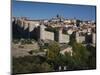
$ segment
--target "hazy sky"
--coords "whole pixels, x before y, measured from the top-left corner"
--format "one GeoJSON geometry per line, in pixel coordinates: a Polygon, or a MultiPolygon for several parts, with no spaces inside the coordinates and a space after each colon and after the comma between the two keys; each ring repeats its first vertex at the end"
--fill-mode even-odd
{"type": "Polygon", "coordinates": [[[88,6],[84,5],[79,5],[65,4],[61,4],[49,3],[45,3],[31,2],[17,1],[13,1],[12,4],[12,14],[13,16],[24,17],[28,17],[32,19],[48,19],[54,17],[58,14],[66,18],[72,18],[76,17],[77,19],[86,20],[95,20],[96,7],[95,6],[91,6],[87,5],[88,6]]]}

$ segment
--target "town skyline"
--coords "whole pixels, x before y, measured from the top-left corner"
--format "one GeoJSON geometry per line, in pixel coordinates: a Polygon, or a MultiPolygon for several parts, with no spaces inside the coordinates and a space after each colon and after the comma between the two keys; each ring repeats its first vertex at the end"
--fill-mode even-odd
{"type": "Polygon", "coordinates": [[[12,63],[12,74],[19,74],[36,73],[55,72],[67,71],[86,70],[96,69],[96,8],[95,6],[83,5],[62,4],[50,3],[34,2],[30,2],[14,1],[12,5],[12,16],[11,20],[12,24],[12,38],[11,45],[12,63]]]}
{"type": "Polygon", "coordinates": [[[82,21],[91,20],[96,21],[96,14],[95,16],[96,12],[96,7],[94,6],[84,5],[80,5],[64,4],[49,3],[45,3],[41,2],[43,3],[37,2],[25,2],[17,1],[13,1],[12,6],[13,4],[12,12],[13,10],[12,16],[19,17],[27,17],[31,19],[49,19],[53,17],[58,14],[63,17],[65,18],[72,19],[76,18],[77,19],[84,20],[82,21]]]}

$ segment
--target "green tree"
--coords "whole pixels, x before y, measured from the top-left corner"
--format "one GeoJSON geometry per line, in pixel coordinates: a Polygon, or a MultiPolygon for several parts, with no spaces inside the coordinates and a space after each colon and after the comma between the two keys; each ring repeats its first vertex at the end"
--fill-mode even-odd
{"type": "Polygon", "coordinates": [[[75,32],[73,32],[70,36],[70,40],[69,45],[71,45],[72,46],[75,42],[76,44],[76,38],[75,40],[76,36],[75,38],[75,32]]]}
{"type": "Polygon", "coordinates": [[[74,44],[73,45],[73,59],[75,63],[75,67],[76,65],[79,69],[83,69],[88,67],[87,60],[88,62],[88,58],[90,54],[90,53],[87,49],[86,47],[81,44],[76,43],[74,44]]]}
{"type": "Polygon", "coordinates": [[[52,69],[51,64],[50,66],[47,62],[43,62],[45,63],[42,63],[40,67],[38,67],[42,69],[39,71],[44,72],[52,71],[52,69]]]}
{"type": "Polygon", "coordinates": [[[90,53],[90,55],[87,62],[90,69],[93,69],[91,68],[95,69],[96,67],[96,47],[90,46],[92,45],[87,45],[87,48],[90,53]]]}
{"type": "Polygon", "coordinates": [[[56,42],[51,43],[48,47],[47,56],[47,60],[55,60],[55,58],[59,55],[60,49],[60,47],[58,43],[56,42]]]}

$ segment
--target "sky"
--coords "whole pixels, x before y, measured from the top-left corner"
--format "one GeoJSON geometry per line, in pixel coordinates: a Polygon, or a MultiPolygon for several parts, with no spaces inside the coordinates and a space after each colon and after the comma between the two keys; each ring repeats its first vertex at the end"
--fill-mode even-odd
{"type": "Polygon", "coordinates": [[[27,17],[31,19],[51,19],[51,18],[56,16],[58,14],[63,17],[65,18],[72,19],[74,18],[82,20],[95,20],[96,18],[96,7],[94,6],[85,5],[81,5],[65,4],[49,3],[33,2],[17,1],[14,0],[12,3],[12,16],[19,17],[27,17]]]}

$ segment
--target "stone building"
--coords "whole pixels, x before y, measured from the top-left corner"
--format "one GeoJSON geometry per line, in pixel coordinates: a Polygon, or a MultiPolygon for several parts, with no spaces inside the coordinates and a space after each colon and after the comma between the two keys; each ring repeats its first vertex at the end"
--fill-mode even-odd
{"type": "Polygon", "coordinates": [[[74,32],[76,32],[75,37],[77,38],[75,38],[78,44],[79,43],[91,43],[95,44],[95,25],[91,26],[92,25],[87,25],[86,21],[85,24],[85,25],[81,27],[81,26],[78,27],[75,25],[77,21],[76,19],[65,19],[58,15],[56,15],[58,16],[49,20],[31,20],[24,17],[20,18],[13,17],[12,20],[13,23],[15,20],[15,26],[13,26],[13,30],[14,34],[15,37],[26,38],[24,37],[29,38],[34,38],[34,36],[37,41],[38,39],[45,40],[49,40],[56,41],[60,43],[69,43],[70,35],[74,32]],[[51,27],[51,29],[54,28],[58,28],[57,32],[55,33],[56,32],[52,32],[48,30],[45,29],[49,27],[51,27]],[[66,33],[67,31],[67,34],[64,33],[64,28],[66,33]],[[94,29],[94,31],[92,34],[92,30],[94,29]],[[81,35],[81,33],[84,33],[84,35],[81,35]],[[88,33],[91,33],[91,35],[88,35],[88,33]],[[42,24],[40,23],[43,22],[42,24]]]}
{"type": "Polygon", "coordinates": [[[62,29],[61,30],[60,26],[57,32],[57,33],[46,30],[47,26],[45,25],[43,21],[37,20],[30,20],[26,18],[17,18],[16,23],[17,21],[17,25],[19,29],[17,29],[18,31],[17,35],[18,34],[20,33],[20,38],[22,36],[23,39],[25,35],[25,38],[27,36],[29,38],[34,37],[41,40],[49,40],[56,41],[60,43],[68,43],[69,42],[69,38],[70,38],[68,34],[63,34],[62,29]],[[54,38],[57,37],[56,39],[54,38]]]}
{"type": "Polygon", "coordinates": [[[96,34],[92,32],[90,33],[86,33],[83,35],[82,35],[78,32],[76,32],[76,42],[79,43],[92,44],[94,44],[95,46],[96,40],[96,34]]]}
{"type": "Polygon", "coordinates": [[[81,33],[77,32],[76,33],[76,41],[77,43],[81,43],[85,42],[85,36],[79,34],[81,33]]]}
{"type": "Polygon", "coordinates": [[[40,34],[38,35],[40,35],[39,39],[44,40],[54,40],[54,34],[55,33],[51,32],[45,30],[46,26],[42,25],[40,25],[40,34]]]}
{"type": "Polygon", "coordinates": [[[26,18],[17,18],[17,21],[18,25],[21,25],[19,26],[25,30],[28,28],[29,28],[29,32],[33,31],[35,27],[38,27],[40,23],[40,20],[30,20],[26,18]]]}
{"type": "Polygon", "coordinates": [[[96,34],[94,33],[92,33],[92,43],[95,44],[96,44],[96,34]]]}
{"type": "Polygon", "coordinates": [[[40,35],[39,39],[44,40],[51,40],[56,41],[60,43],[68,43],[69,41],[69,37],[70,39],[69,35],[65,34],[62,33],[62,28],[61,30],[60,28],[56,34],[57,34],[55,37],[55,32],[46,31],[45,28],[47,27],[43,25],[40,25],[40,34],[38,35],[40,35]],[[54,38],[57,37],[56,39],[54,38]]]}
{"type": "Polygon", "coordinates": [[[60,28],[58,32],[58,42],[61,43],[68,43],[70,38],[69,35],[65,34],[62,33],[62,28],[60,28]]]}

